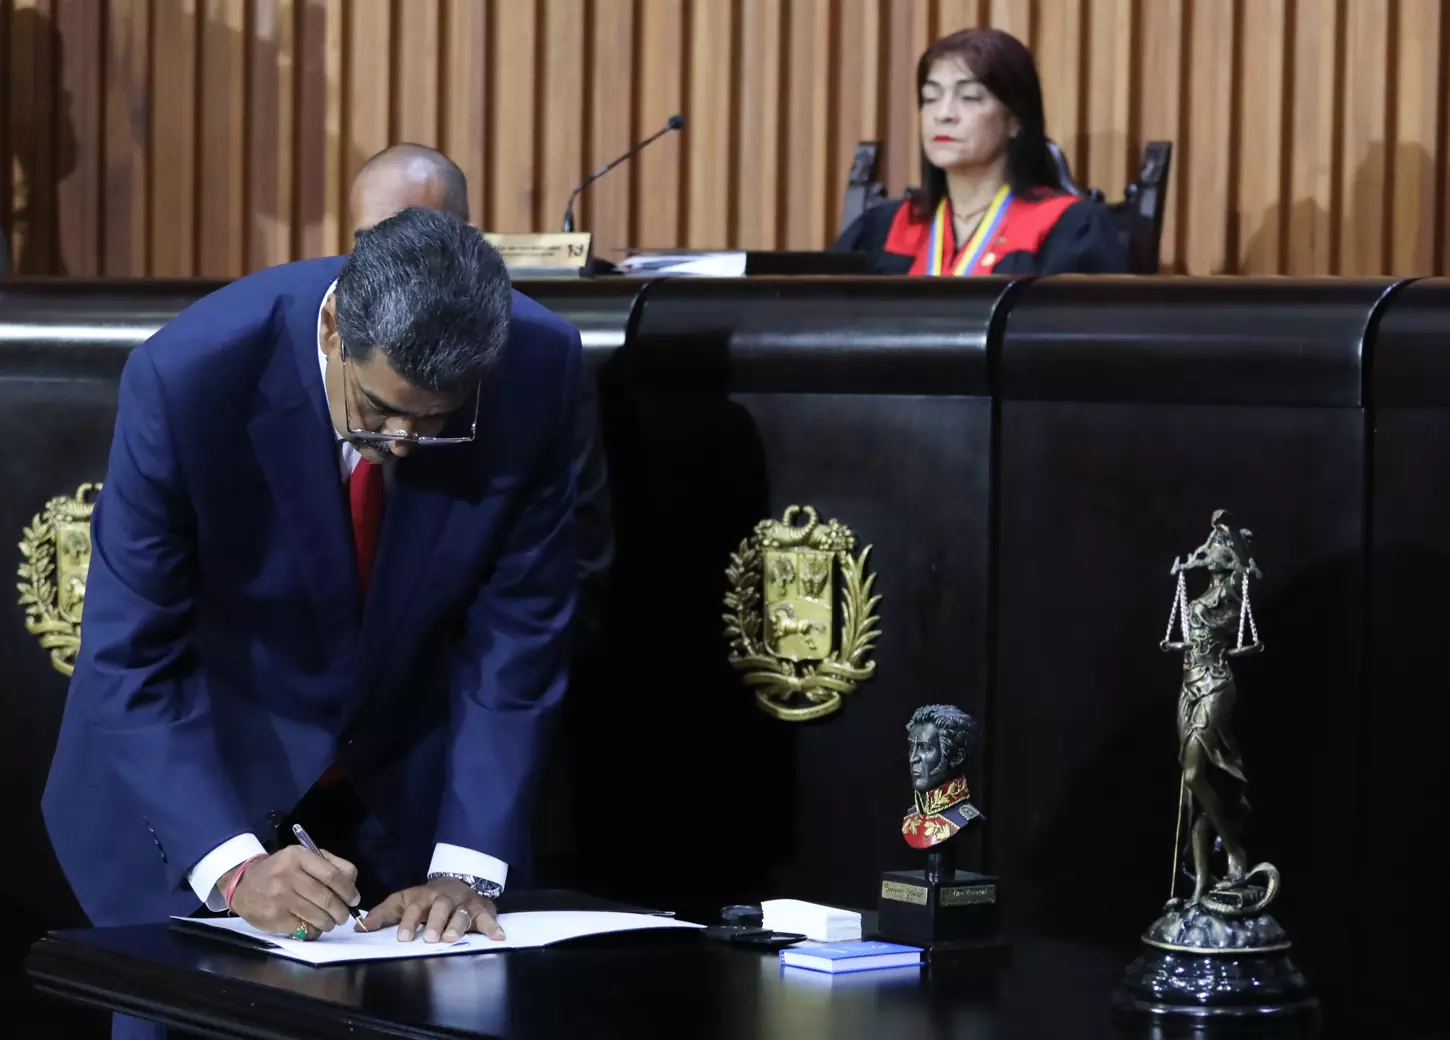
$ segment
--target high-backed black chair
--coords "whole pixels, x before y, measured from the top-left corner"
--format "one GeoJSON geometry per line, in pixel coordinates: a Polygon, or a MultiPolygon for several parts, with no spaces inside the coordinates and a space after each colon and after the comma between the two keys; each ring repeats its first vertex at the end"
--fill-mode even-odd
{"type": "Polygon", "coordinates": [[[1062,189],[1074,195],[1095,198],[1102,202],[1102,192],[1090,189],[1086,191],[1078,186],[1073,179],[1069,162],[1065,154],[1056,142],[1049,138],[1047,145],[1050,158],[1054,166],[1062,189]]]}
{"type": "Polygon", "coordinates": [[[878,176],[880,141],[862,141],[856,146],[845,192],[840,231],[844,230],[869,209],[886,200],[886,191],[878,176]]]}
{"type": "MultiPolygon", "coordinates": [[[[1146,144],[1136,180],[1125,187],[1123,200],[1108,205],[1129,258],[1130,271],[1137,274],[1158,273],[1162,227],[1167,200],[1167,185],[1171,163],[1172,141],[1153,141],[1146,144]]],[[[888,200],[885,189],[878,179],[879,141],[863,141],[856,148],[845,194],[841,225],[842,231],[867,210],[888,200]]],[[[1048,146],[1063,191],[1102,202],[1105,196],[1099,189],[1083,189],[1074,182],[1067,158],[1056,142],[1049,140],[1048,146]]]]}

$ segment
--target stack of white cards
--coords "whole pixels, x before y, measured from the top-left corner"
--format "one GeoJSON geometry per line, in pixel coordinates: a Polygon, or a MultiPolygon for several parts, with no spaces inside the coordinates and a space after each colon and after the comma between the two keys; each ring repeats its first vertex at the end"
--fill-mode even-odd
{"type": "Polygon", "coordinates": [[[840,942],[858,940],[862,937],[861,915],[857,912],[791,899],[762,901],[763,927],[774,931],[803,934],[809,939],[822,942],[840,942]]]}

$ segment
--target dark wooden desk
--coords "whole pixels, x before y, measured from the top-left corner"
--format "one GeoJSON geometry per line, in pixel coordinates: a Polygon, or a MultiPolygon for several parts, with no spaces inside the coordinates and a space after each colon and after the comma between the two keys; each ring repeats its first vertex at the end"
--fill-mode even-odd
{"type": "Polygon", "coordinates": [[[258,1038],[661,1037],[686,1036],[698,1038],[1071,1037],[1080,1040],[1112,1036],[1107,995],[1123,966],[1122,958],[1044,939],[1018,943],[1013,960],[996,975],[940,968],[904,972],[872,972],[836,977],[780,969],[777,956],[726,947],[693,934],[626,937],[550,949],[315,968],[150,926],[56,933],[34,946],[27,967],[34,982],[46,992],[221,1038],[258,1038]]]}
{"type": "MultiPolygon", "coordinates": [[[[976,1040],[1196,1036],[1208,1038],[1287,1035],[1271,1024],[1151,1031],[1114,1027],[1109,995],[1135,951],[1116,951],[1039,937],[1016,939],[1010,959],[995,969],[980,961],[941,963],[919,970],[870,972],[834,977],[779,968],[778,958],[674,931],[607,937],[545,949],[315,968],[179,932],[160,925],[55,932],[32,947],[26,969],[39,991],[70,1001],[146,1018],[210,1037],[254,1040],[404,1038],[567,1038],[670,1037],[794,1040],[898,1037],[976,1040]]],[[[1406,1027],[1385,1013],[1362,1010],[1351,1019],[1344,1010],[1330,1015],[1324,1037],[1430,1038],[1447,1036],[1444,1030],[1406,1027]]],[[[645,910],[564,890],[517,892],[504,910],[565,909],[645,910]]],[[[710,914],[688,906],[683,919],[705,921],[710,914]]]]}

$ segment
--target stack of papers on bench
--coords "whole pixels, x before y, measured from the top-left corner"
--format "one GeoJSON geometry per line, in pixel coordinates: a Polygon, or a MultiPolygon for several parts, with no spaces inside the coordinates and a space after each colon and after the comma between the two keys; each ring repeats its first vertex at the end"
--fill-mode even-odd
{"type": "Polygon", "coordinates": [[[618,262],[617,266],[621,274],[636,276],[656,276],[739,277],[746,273],[746,254],[742,251],[720,251],[714,252],[681,250],[675,251],[662,251],[638,252],[618,262]]]}
{"type": "Polygon", "coordinates": [[[824,942],[839,942],[860,939],[862,934],[861,915],[855,912],[798,900],[780,899],[762,901],[763,927],[776,931],[806,935],[809,939],[824,942]]]}

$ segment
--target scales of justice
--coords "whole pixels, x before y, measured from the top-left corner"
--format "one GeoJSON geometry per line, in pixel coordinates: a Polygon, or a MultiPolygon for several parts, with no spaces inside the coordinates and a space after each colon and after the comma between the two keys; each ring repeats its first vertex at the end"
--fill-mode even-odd
{"type": "Polygon", "coordinates": [[[1229,512],[1215,511],[1208,539],[1184,559],[1175,559],[1171,573],[1178,580],[1162,649],[1184,655],[1177,714],[1179,793],[1172,877],[1168,902],[1142,935],[1143,948],[1114,995],[1114,1007],[1122,1015],[1185,1015],[1205,1018],[1318,1016],[1318,1004],[1291,957],[1289,936],[1268,910],[1280,890],[1281,874],[1271,862],[1251,862],[1242,836],[1248,812],[1244,763],[1229,727],[1237,695],[1232,662],[1263,650],[1250,602],[1250,580],[1262,577],[1252,555],[1252,532],[1239,528],[1229,512]],[[1189,600],[1186,574],[1203,570],[1209,581],[1205,591],[1189,600]]]}

